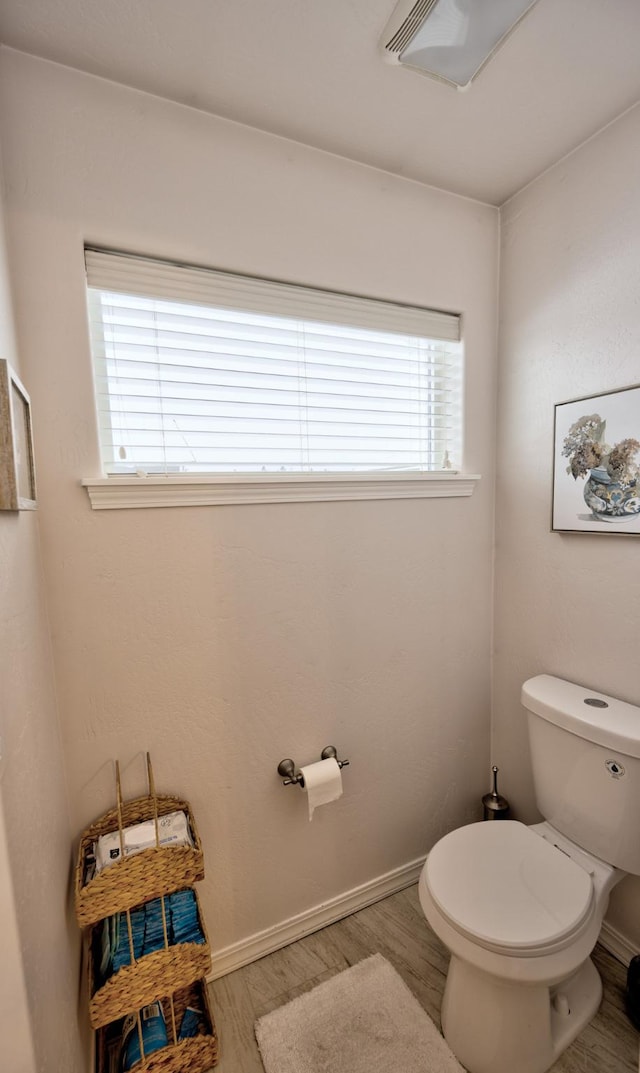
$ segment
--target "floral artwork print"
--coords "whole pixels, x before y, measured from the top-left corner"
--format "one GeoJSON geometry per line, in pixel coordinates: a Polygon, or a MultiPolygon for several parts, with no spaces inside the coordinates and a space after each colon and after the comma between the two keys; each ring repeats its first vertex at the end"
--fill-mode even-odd
{"type": "Polygon", "coordinates": [[[552,528],[557,531],[618,532],[640,533],[640,386],[594,397],[556,405],[553,515],[552,528]]]}

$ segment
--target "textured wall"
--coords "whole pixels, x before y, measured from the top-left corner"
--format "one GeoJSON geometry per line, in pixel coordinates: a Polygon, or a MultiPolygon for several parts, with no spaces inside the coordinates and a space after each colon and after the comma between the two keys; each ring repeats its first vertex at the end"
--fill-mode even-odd
{"type": "Polygon", "coordinates": [[[25,362],[37,407],[44,556],[73,823],[76,831],[112,799],[110,758],[128,761],[128,786],[139,786],[139,750],[151,748],[161,789],[181,791],[193,800],[209,864],[203,894],[214,946],[221,948],[420,856],[442,832],[474,816],[487,781],[488,749],[497,215],[494,210],[57,66],[8,52],[2,106],[12,261],[25,362]],[[91,512],[79,478],[99,473],[83,285],[82,240],[129,250],[463,312],[468,363],[467,469],[484,475],[471,499],[91,512]],[[283,755],[308,763],[330,741],[351,758],[342,799],[307,822],[303,794],[280,786],[274,768],[283,755]]]}
{"type": "MultiPolygon", "coordinates": [[[[0,924],[0,1003],[1,1069],[7,1073],[55,1073],[62,1069],[71,1073],[81,1070],[81,1055],[75,1022],[79,950],[77,929],[67,926],[67,890],[70,855],[70,833],[55,698],[52,661],[43,594],[37,513],[0,513],[0,924]]],[[[3,222],[0,211],[0,354],[18,367],[8,276],[6,269],[3,222]]]]}
{"type": "MultiPolygon", "coordinates": [[[[555,403],[640,382],[640,260],[637,253],[640,228],[640,108],[634,109],[507,204],[502,211],[501,301],[499,401],[494,720],[494,756],[503,769],[503,788],[527,822],[536,817],[527,747],[525,715],[519,704],[519,686],[528,677],[545,671],[640,704],[639,654],[640,602],[640,538],[550,533],[553,416],[555,403]]],[[[613,898],[609,919],[637,944],[640,940],[640,882],[626,879],[613,898]]]]}
{"type": "MultiPolygon", "coordinates": [[[[4,727],[10,715],[6,701],[5,675],[9,669],[2,664],[2,653],[8,649],[8,641],[14,610],[3,600],[0,604],[0,673],[0,725],[0,918],[2,925],[0,932],[0,1032],[8,1051],[7,1060],[16,1073],[34,1073],[35,1061],[29,1016],[11,867],[4,825],[4,807],[2,795],[2,777],[6,764],[6,735],[4,727]]],[[[0,201],[0,354],[15,364],[16,353],[9,281],[5,253],[4,228],[4,210],[0,201]]],[[[14,519],[0,513],[0,578],[10,573],[10,563],[17,551],[18,530],[14,519]]]]}

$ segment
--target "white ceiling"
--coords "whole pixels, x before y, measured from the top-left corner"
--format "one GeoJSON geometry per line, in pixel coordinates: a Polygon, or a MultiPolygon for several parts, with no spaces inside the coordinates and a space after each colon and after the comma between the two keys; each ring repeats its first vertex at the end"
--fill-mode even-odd
{"type": "Polygon", "coordinates": [[[0,41],[13,47],[402,175],[497,205],[640,98],[640,2],[631,0],[540,0],[466,94],[411,71],[386,65],[378,54],[378,40],[396,0],[1,0],[0,41]]]}

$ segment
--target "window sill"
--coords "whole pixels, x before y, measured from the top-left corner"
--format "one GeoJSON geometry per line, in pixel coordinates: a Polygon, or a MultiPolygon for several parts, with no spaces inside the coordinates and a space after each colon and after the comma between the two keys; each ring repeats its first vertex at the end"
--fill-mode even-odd
{"type": "Polygon", "coordinates": [[[113,509],[224,505],[255,503],[314,502],[348,500],[366,500],[470,496],[481,476],[444,472],[388,474],[321,474],[199,475],[87,478],[80,482],[86,488],[93,509],[113,509]]]}

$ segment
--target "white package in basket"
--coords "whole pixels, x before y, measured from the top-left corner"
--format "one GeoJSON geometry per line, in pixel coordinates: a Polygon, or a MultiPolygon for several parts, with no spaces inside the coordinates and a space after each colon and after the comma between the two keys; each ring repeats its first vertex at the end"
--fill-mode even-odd
{"type": "MultiPolygon", "coordinates": [[[[158,839],[161,847],[172,846],[194,846],[185,811],[177,811],[158,817],[158,839]]],[[[124,856],[126,857],[139,853],[156,845],[156,835],[155,820],[151,819],[123,829],[124,856]]],[[[96,844],[96,874],[105,868],[121,858],[121,847],[119,830],[99,837],[96,844]]]]}

